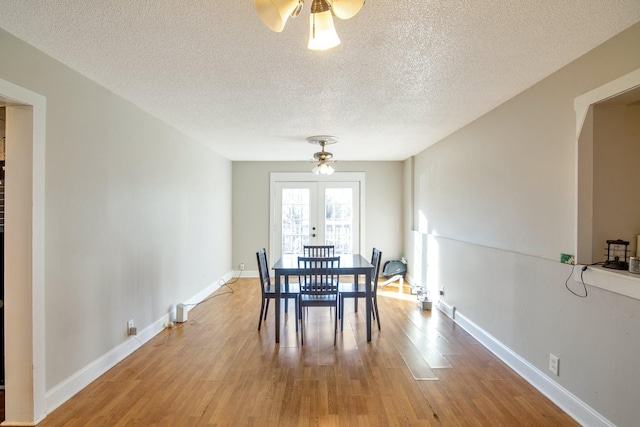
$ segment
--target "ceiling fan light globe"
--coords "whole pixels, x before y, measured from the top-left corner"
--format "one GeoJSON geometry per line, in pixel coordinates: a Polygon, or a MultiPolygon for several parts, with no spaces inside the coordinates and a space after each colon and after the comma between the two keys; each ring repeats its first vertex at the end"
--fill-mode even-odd
{"type": "Polygon", "coordinates": [[[344,20],[350,19],[356,15],[360,10],[364,4],[366,0],[332,0],[332,6],[333,14],[338,18],[344,20]]]}
{"type": "Polygon", "coordinates": [[[315,166],[312,170],[316,175],[330,175],[335,172],[334,168],[329,164],[326,162],[320,162],[319,164],[315,166]]]}
{"type": "Polygon", "coordinates": [[[299,6],[299,0],[254,0],[254,6],[264,24],[269,28],[275,32],[281,32],[284,28],[287,20],[296,10],[299,6]]]}
{"type": "Polygon", "coordinates": [[[335,30],[331,11],[329,10],[319,13],[310,13],[310,33],[308,47],[311,50],[327,50],[340,44],[340,40],[335,30]]]}

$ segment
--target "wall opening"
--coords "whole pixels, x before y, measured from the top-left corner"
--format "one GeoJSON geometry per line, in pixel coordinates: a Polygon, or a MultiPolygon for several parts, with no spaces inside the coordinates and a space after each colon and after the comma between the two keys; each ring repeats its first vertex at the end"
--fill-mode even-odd
{"type": "Polygon", "coordinates": [[[640,206],[635,188],[640,177],[640,137],[640,69],[575,99],[578,143],[577,152],[578,193],[577,208],[577,262],[583,265],[606,261],[606,239],[622,239],[630,242],[630,255],[635,255],[637,250],[636,236],[640,233],[640,206]]]}

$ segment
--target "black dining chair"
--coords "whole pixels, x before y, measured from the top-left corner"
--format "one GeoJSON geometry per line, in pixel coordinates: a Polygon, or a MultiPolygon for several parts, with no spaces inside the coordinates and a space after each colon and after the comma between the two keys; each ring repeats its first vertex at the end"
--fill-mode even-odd
{"type": "Polygon", "coordinates": [[[334,245],[304,245],[303,248],[303,253],[304,257],[331,257],[335,256],[335,249],[334,245]]]}
{"type": "MultiPolygon", "coordinates": [[[[345,298],[355,298],[355,311],[357,311],[357,302],[358,298],[365,298],[366,294],[365,283],[341,283],[339,286],[339,305],[340,329],[343,330],[344,320],[344,303],[345,298]]],[[[372,281],[371,285],[372,287],[372,316],[377,322],[379,331],[381,328],[379,313],[377,302],[377,287],[379,272],[381,261],[381,252],[378,248],[373,248],[371,262],[373,266],[372,281]]]]}
{"type": "Polygon", "coordinates": [[[305,328],[304,309],[308,307],[334,307],[334,346],[336,343],[337,332],[338,294],[339,274],[336,270],[340,265],[340,257],[298,257],[298,267],[303,270],[300,276],[300,285],[299,304],[301,324],[301,343],[304,344],[304,332],[305,328]]]}
{"type": "MultiPolygon", "coordinates": [[[[262,322],[267,319],[267,313],[269,306],[269,302],[271,299],[275,299],[275,286],[271,282],[269,271],[269,267],[267,259],[266,250],[263,248],[256,253],[258,266],[260,284],[262,297],[258,329],[260,331],[262,322]]],[[[291,299],[295,300],[296,331],[298,331],[298,321],[299,307],[298,303],[299,291],[299,286],[296,282],[292,284],[287,282],[281,287],[281,298],[286,300],[291,299]]]]}

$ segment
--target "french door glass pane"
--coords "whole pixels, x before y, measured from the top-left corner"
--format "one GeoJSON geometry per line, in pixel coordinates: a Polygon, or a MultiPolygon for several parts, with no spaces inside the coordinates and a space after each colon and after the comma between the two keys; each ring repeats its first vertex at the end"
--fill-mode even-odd
{"type": "Polygon", "coordinates": [[[325,245],[335,245],[335,254],[349,254],[353,253],[352,242],[353,207],[352,204],[353,197],[351,188],[325,188],[325,245]]]}
{"type": "Polygon", "coordinates": [[[310,190],[307,188],[284,188],[282,191],[282,254],[299,254],[303,252],[303,246],[309,244],[309,218],[310,190]]]}

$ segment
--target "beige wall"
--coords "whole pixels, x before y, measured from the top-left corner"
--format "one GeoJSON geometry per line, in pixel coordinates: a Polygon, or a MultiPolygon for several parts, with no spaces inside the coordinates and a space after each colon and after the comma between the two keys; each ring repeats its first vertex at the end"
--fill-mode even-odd
{"type": "MultiPolygon", "coordinates": [[[[271,172],[310,172],[311,165],[307,162],[233,162],[233,266],[236,271],[241,262],[245,263],[247,271],[257,271],[255,252],[261,248],[269,248],[269,183],[271,172]]],[[[383,260],[398,259],[402,256],[403,199],[402,162],[339,162],[335,167],[342,172],[365,172],[365,245],[361,253],[369,254],[374,246],[379,248],[383,254],[383,260]]],[[[269,260],[273,263],[277,260],[269,260]]]]}
{"type": "MultiPolygon", "coordinates": [[[[126,346],[135,348],[138,344],[126,335],[126,322],[132,318],[140,334],[165,317],[175,304],[188,300],[229,273],[231,263],[231,162],[158,120],[121,98],[6,33],[0,29],[0,79],[46,97],[46,146],[45,161],[45,219],[44,270],[33,273],[44,278],[45,366],[32,373],[46,378],[47,398],[57,402],[72,393],[87,371],[113,363],[118,352],[126,346]]],[[[7,247],[8,259],[11,263],[11,247],[7,247]]],[[[7,395],[17,392],[8,388],[7,395]]],[[[10,181],[6,192],[12,192],[10,181]]]]}
{"type": "MultiPolygon", "coordinates": [[[[636,425],[640,415],[637,397],[640,393],[640,372],[635,355],[640,354],[640,301],[589,286],[587,299],[578,298],[565,289],[565,281],[579,292],[583,285],[568,278],[572,271],[571,266],[559,263],[561,253],[575,253],[577,222],[577,156],[575,98],[607,82],[640,68],[640,23],[632,27],[415,157],[414,182],[415,215],[420,219],[415,231],[405,228],[405,251],[412,256],[420,255],[419,269],[426,271],[430,289],[444,289],[444,301],[456,307],[456,318],[495,344],[494,348],[536,374],[540,384],[554,383],[562,388],[551,388],[570,401],[565,409],[574,414],[584,414],[584,404],[596,413],[584,423],[599,426],[599,415],[620,426],[636,425]],[[560,376],[555,376],[547,370],[550,352],[560,357],[560,376]]],[[[625,167],[639,167],[636,155],[625,167]]]]}

